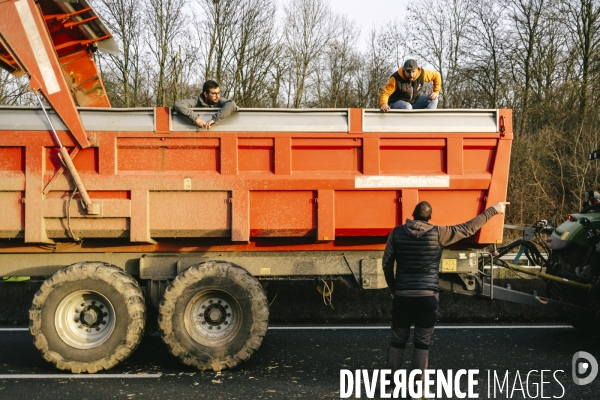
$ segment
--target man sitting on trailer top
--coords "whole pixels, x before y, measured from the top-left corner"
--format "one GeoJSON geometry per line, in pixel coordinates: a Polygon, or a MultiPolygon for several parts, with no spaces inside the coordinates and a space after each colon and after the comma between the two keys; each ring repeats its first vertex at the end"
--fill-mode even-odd
{"type": "Polygon", "coordinates": [[[210,129],[215,123],[228,117],[233,113],[238,111],[238,107],[233,100],[228,100],[220,97],[221,93],[220,88],[218,83],[212,80],[207,80],[203,86],[203,92],[195,99],[188,99],[176,101],[173,107],[178,113],[188,118],[201,128],[210,129]],[[201,114],[190,109],[193,108],[214,108],[222,108],[215,113],[209,121],[205,121],[201,118],[201,114]]]}
{"type": "Polygon", "coordinates": [[[401,68],[392,75],[383,90],[380,96],[380,107],[381,111],[386,112],[392,109],[437,109],[439,93],[441,89],[441,75],[437,72],[423,69],[419,67],[417,61],[412,59],[408,59],[401,68]],[[423,87],[425,82],[433,82],[433,92],[428,95],[422,95],[423,87]]]}

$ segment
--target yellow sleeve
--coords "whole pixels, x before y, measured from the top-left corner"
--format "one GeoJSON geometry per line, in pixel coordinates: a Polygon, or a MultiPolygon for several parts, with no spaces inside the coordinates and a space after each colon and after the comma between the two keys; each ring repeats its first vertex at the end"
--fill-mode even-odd
{"type": "Polygon", "coordinates": [[[441,76],[438,72],[434,71],[427,70],[423,70],[424,77],[424,82],[433,82],[433,92],[438,93],[440,92],[441,88],[442,81],[441,80],[441,76]]]}
{"type": "Polygon", "coordinates": [[[384,88],[380,96],[380,106],[387,105],[388,105],[388,101],[389,97],[393,94],[396,89],[396,81],[394,77],[392,76],[384,88]]]}

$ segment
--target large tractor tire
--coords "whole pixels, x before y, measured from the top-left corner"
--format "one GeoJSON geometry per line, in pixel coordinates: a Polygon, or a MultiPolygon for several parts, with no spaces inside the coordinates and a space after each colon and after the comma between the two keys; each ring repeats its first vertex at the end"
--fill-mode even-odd
{"type": "Polygon", "coordinates": [[[242,268],[228,262],[210,261],[193,266],[179,274],[167,289],[163,297],[159,310],[159,324],[163,339],[172,354],[185,364],[203,370],[220,370],[234,367],[251,356],[259,347],[267,331],[269,310],[266,294],[259,281],[242,268]]]}
{"type": "Polygon", "coordinates": [[[55,364],[57,368],[75,373],[94,373],[101,370],[108,370],[127,358],[138,346],[143,336],[145,320],[145,306],[143,294],[136,280],[122,270],[110,264],[99,262],[82,262],[63,268],[46,280],[36,294],[29,312],[30,320],[30,331],[34,338],[34,344],[42,352],[44,359],[55,364]]]}

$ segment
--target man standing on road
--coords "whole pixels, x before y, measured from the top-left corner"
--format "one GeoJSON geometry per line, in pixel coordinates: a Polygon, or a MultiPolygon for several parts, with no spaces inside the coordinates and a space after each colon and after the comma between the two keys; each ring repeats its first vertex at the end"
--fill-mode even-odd
{"type": "Polygon", "coordinates": [[[388,350],[388,366],[394,371],[401,369],[404,350],[409,337],[410,327],[414,322],[414,351],[412,361],[412,369],[424,370],[428,368],[429,345],[437,318],[439,294],[439,268],[443,247],[473,235],[496,214],[504,214],[506,202],[496,204],[466,223],[450,226],[436,226],[429,223],[432,213],[431,205],[423,200],[415,208],[413,214],[414,220],[407,219],[405,224],[396,226],[389,235],[382,261],[384,274],[393,299],[391,344],[388,350]],[[394,275],[394,264],[397,270],[394,275]]]}
{"type": "Polygon", "coordinates": [[[392,74],[387,84],[384,88],[380,96],[380,107],[381,111],[386,112],[392,109],[437,109],[439,93],[441,89],[441,75],[437,72],[423,69],[419,67],[416,60],[412,59],[408,59],[400,69],[392,74]],[[433,92],[429,95],[422,95],[423,84],[427,82],[433,82],[433,92]]]}
{"type": "Polygon", "coordinates": [[[231,100],[224,99],[220,97],[220,88],[218,83],[212,80],[207,80],[203,86],[203,92],[195,99],[191,99],[179,100],[175,102],[174,107],[176,112],[188,118],[201,128],[210,129],[215,123],[228,117],[233,113],[238,111],[237,105],[231,100]],[[209,121],[205,121],[201,118],[201,114],[193,111],[191,108],[214,108],[222,108],[213,115],[209,121]]]}

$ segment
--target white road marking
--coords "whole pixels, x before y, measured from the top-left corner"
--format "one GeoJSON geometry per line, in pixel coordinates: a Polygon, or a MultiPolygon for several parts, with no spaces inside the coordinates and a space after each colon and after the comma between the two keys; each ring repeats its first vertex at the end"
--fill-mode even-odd
{"type": "MultiPolygon", "coordinates": [[[[464,329],[462,330],[477,329],[575,329],[569,325],[497,325],[493,326],[477,325],[469,325],[451,326],[437,325],[434,330],[442,330],[446,329],[451,330],[464,329]]],[[[276,326],[267,328],[270,330],[373,330],[390,329],[389,325],[385,326],[301,326],[283,327],[276,326]]]]}
{"type": "Polygon", "coordinates": [[[160,378],[163,374],[70,374],[72,375],[64,374],[0,374],[0,379],[115,379],[132,378],[136,379],[145,378],[160,378]]]}
{"type": "MultiPolygon", "coordinates": [[[[462,329],[466,330],[473,329],[575,329],[570,325],[489,325],[438,325],[434,328],[437,330],[455,330],[462,329]]],[[[379,325],[375,326],[270,326],[268,330],[374,330],[389,329],[390,325],[379,325]]],[[[29,328],[0,328],[0,332],[23,331],[29,331],[29,328]]]]}

